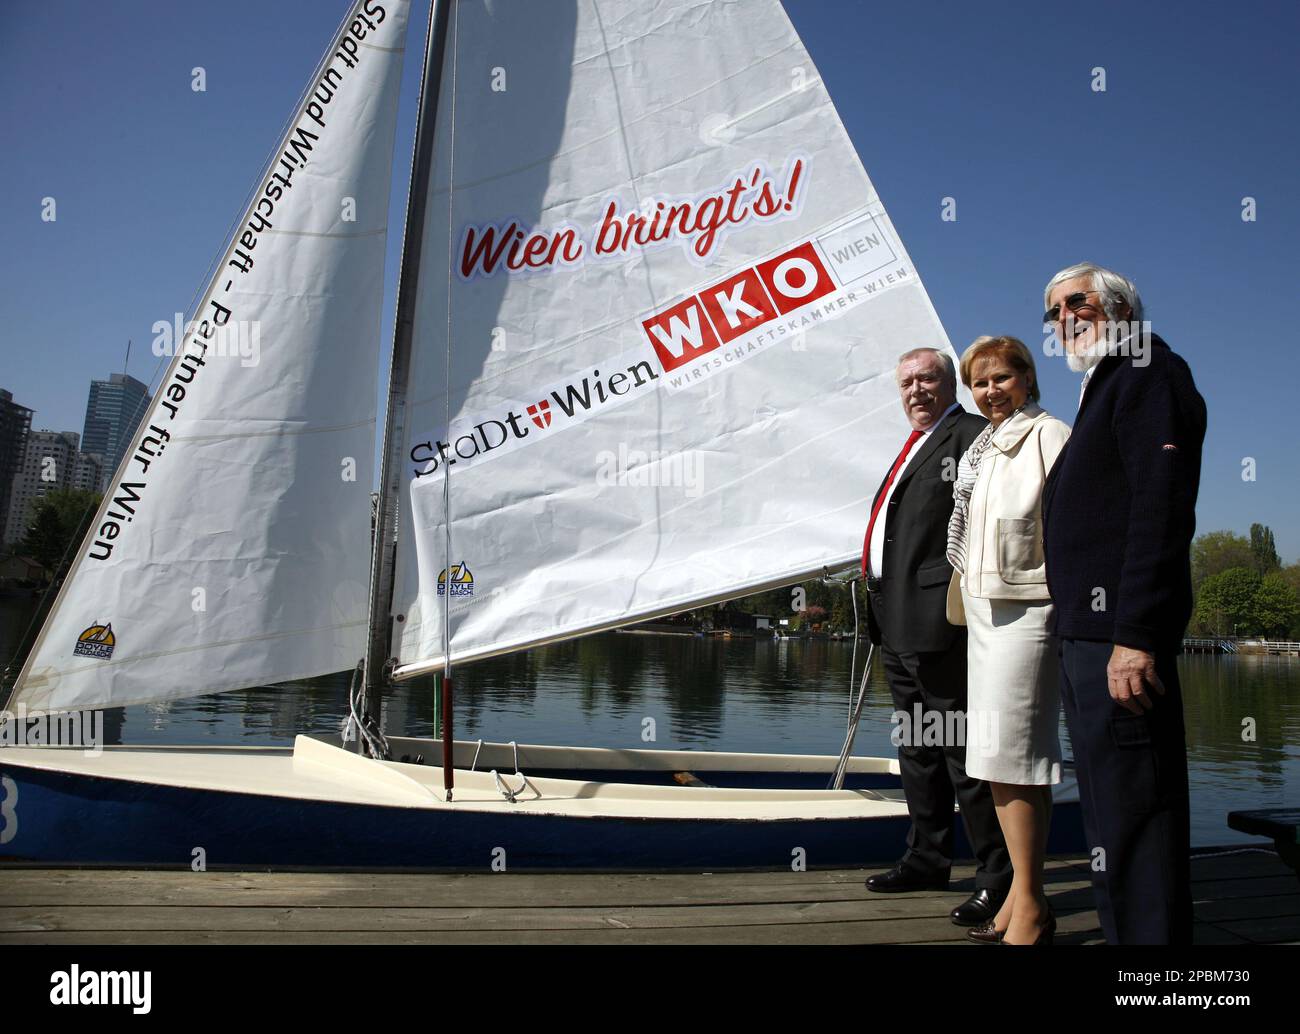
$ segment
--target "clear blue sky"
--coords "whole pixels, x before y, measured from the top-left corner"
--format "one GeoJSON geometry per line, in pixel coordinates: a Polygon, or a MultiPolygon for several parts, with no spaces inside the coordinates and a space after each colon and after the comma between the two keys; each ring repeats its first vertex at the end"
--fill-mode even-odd
{"type": "MultiPolygon", "coordinates": [[[[1283,322],[1295,300],[1299,233],[1300,4],[1099,2],[1076,4],[788,0],[787,6],[958,350],[982,333],[1009,333],[1039,343],[1042,284],[1055,269],[1084,258],[1119,269],[1138,282],[1156,331],[1189,360],[1211,413],[1197,530],[1272,525],[1284,560],[1300,558],[1300,469],[1295,450],[1300,351],[1283,322]],[[1241,221],[1242,197],[1257,198],[1258,221],[1241,221]],[[1090,90],[1093,67],[1106,68],[1107,92],[1090,90]],[[957,221],[939,218],[943,197],[957,199],[957,221]],[[1259,479],[1242,481],[1242,457],[1255,457],[1259,479]]],[[[176,3],[172,0],[8,0],[0,40],[0,385],[35,410],[34,427],[81,431],[88,381],[120,369],[127,339],[135,339],[130,372],[149,382],[157,361],[148,351],[152,323],[185,309],[348,0],[223,0],[219,3],[176,3]],[[45,196],[57,198],[58,222],[40,221],[45,196]],[[190,70],[206,68],[207,92],[191,91],[190,70]]],[[[1059,360],[1043,364],[1044,405],[1069,421],[1077,399],[1077,379],[1059,360]]],[[[413,129],[419,43],[411,43],[397,146],[399,188],[404,186],[413,129]]],[[[390,241],[388,325],[391,321],[394,260],[400,233],[390,241]]],[[[402,189],[397,189],[390,226],[401,227],[402,189]]],[[[425,4],[418,0],[412,22],[423,27],[425,4]]]]}

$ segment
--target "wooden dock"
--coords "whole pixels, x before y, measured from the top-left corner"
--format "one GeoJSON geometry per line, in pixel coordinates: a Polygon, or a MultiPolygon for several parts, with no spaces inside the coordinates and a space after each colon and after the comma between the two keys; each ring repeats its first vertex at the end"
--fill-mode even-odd
{"type": "MultiPolygon", "coordinates": [[[[466,944],[969,944],[947,913],[973,889],[972,867],[962,866],[948,893],[869,894],[862,884],[868,870],[695,874],[389,874],[224,872],[0,868],[0,944],[466,944]]],[[[1196,940],[1201,944],[1300,943],[1300,879],[1272,852],[1252,852],[1193,858],[1196,940]]],[[[1091,898],[1086,859],[1061,857],[1048,862],[1047,891],[1059,918],[1058,944],[1093,944],[1102,940],[1091,898]]]]}

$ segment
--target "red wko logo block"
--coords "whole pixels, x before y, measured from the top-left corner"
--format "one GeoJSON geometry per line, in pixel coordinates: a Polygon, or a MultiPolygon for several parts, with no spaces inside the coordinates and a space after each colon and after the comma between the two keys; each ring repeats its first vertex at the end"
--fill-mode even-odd
{"type": "Polygon", "coordinates": [[[643,327],[665,373],[681,367],[764,324],[832,292],[836,287],[810,240],[730,277],[642,321],[643,327]]]}

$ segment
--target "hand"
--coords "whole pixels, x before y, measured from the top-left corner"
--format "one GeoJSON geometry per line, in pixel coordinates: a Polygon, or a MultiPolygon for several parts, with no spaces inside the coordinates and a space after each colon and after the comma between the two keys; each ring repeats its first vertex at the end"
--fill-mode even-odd
{"type": "Polygon", "coordinates": [[[1165,688],[1156,673],[1154,655],[1144,651],[1116,644],[1113,649],[1107,668],[1109,693],[1115,702],[1133,713],[1141,714],[1153,707],[1154,703],[1144,684],[1163,696],[1165,688]]]}

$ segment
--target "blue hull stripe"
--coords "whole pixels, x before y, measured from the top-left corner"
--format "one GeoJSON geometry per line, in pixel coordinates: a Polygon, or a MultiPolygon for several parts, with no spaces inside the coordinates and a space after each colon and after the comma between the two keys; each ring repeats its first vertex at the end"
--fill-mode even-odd
{"type": "MultiPolygon", "coordinates": [[[[579,818],[523,813],[490,814],[328,802],[167,786],[0,764],[0,774],[12,779],[17,789],[11,840],[0,845],[0,861],[191,868],[196,848],[203,848],[207,867],[489,870],[501,848],[507,870],[640,870],[790,867],[796,848],[803,848],[809,869],[891,864],[902,855],[909,823],[906,817],[761,821],[736,819],[579,818]]],[[[1077,802],[1055,808],[1050,853],[1077,853],[1085,850],[1077,802]]],[[[960,821],[955,836],[958,857],[971,857],[960,821]]]]}

